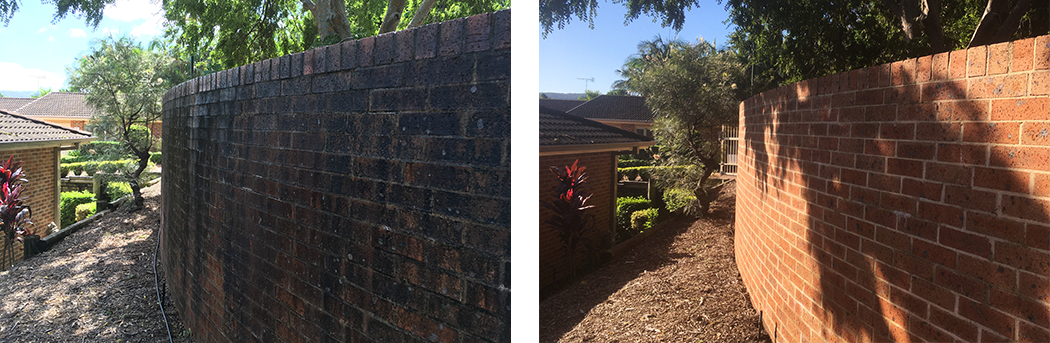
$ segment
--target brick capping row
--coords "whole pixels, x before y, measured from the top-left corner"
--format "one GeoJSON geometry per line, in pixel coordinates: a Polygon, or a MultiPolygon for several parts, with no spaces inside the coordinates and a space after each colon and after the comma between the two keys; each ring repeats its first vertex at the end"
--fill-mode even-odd
{"type": "Polygon", "coordinates": [[[417,342],[510,342],[510,10],[504,10],[313,49],[203,76],[176,86],[164,95],[162,265],[179,314],[200,342],[417,342]]]}
{"type": "Polygon", "coordinates": [[[741,131],[736,226],[736,255],[742,277],[770,335],[784,342],[834,341],[857,342],[877,341],[976,342],[1009,340],[1027,342],[1050,342],[1050,133],[1050,35],[920,57],[798,82],[757,95],[740,104],[741,131]]]}

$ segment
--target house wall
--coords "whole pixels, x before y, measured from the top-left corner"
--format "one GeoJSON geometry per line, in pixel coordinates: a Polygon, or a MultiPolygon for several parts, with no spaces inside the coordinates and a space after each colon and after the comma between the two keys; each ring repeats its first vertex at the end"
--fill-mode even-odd
{"type": "MultiPolygon", "coordinates": [[[[35,234],[44,237],[51,233],[48,229],[48,225],[52,222],[58,224],[56,190],[58,186],[57,173],[57,160],[58,150],[54,147],[16,150],[0,150],[0,165],[13,155],[15,161],[23,161],[21,166],[26,174],[26,179],[30,181],[25,184],[27,188],[23,191],[24,203],[31,207],[34,224],[28,228],[35,234]]],[[[13,253],[16,262],[22,259],[21,243],[15,242],[13,253]]],[[[0,254],[0,267],[5,268],[11,264],[5,254],[0,254]]]]}
{"type": "MultiPolygon", "coordinates": [[[[578,166],[585,166],[592,196],[587,203],[596,207],[588,211],[593,215],[593,232],[586,238],[598,245],[594,248],[608,248],[615,233],[614,219],[615,209],[616,154],[611,152],[546,156],[540,156],[539,181],[540,201],[550,201],[557,198],[555,188],[559,180],[550,170],[551,165],[561,168],[570,166],[579,158],[578,166]]],[[[540,250],[539,254],[540,282],[541,291],[548,287],[571,276],[571,268],[567,255],[567,250],[556,229],[546,222],[553,216],[553,212],[545,207],[540,206],[540,250]]],[[[576,253],[575,264],[577,268],[583,267],[588,259],[585,248],[581,247],[576,253]]]]}
{"type": "Polygon", "coordinates": [[[403,342],[510,342],[510,10],[506,10],[332,45],[211,74],[177,86],[164,96],[162,266],[176,308],[197,342],[403,342]]]}
{"type": "Polygon", "coordinates": [[[736,257],[755,309],[763,312],[765,329],[780,342],[839,341],[965,341],[1050,341],[1050,144],[1050,35],[922,57],[800,82],[754,96],[740,105],[740,154],[737,192],[736,257]]]}

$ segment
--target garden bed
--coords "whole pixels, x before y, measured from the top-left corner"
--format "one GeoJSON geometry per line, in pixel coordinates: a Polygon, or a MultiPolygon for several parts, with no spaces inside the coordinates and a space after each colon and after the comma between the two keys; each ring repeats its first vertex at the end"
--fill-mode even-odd
{"type": "Polygon", "coordinates": [[[733,243],[733,224],[735,200],[735,182],[724,187],[721,197],[712,206],[712,214],[703,219],[677,221],[657,232],[627,253],[585,277],[575,284],[543,300],[540,306],[540,342],[584,342],[588,341],[619,342],[770,342],[769,336],[760,325],[759,313],[752,307],[735,262],[733,243]]]}

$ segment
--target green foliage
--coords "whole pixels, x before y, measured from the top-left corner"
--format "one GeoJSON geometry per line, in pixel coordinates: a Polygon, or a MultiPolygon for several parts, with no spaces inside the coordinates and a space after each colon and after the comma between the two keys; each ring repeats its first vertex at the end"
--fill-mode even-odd
{"type": "Polygon", "coordinates": [[[692,169],[699,169],[692,166],[667,166],[651,165],[649,166],[627,167],[617,169],[618,173],[618,179],[637,180],[639,177],[643,180],[649,180],[662,175],[673,178],[677,173],[684,173],[692,169]]]}
{"type": "Polygon", "coordinates": [[[134,170],[138,160],[128,159],[123,160],[107,161],[93,161],[69,163],[60,163],[60,171],[64,177],[71,171],[77,176],[82,175],[81,173],[86,172],[88,176],[94,175],[100,171],[107,173],[114,173],[119,172],[130,175],[134,170]]]}
{"type": "Polygon", "coordinates": [[[111,200],[109,201],[115,201],[126,195],[132,194],[132,190],[130,184],[127,182],[109,182],[107,185],[106,190],[111,200]]]}
{"type": "Polygon", "coordinates": [[[652,203],[650,200],[643,197],[617,197],[617,203],[616,216],[617,234],[620,240],[622,240],[630,237],[637,233],[637,232],[631,230],[631,216],[634,212],[652,207],[652,203]]]}
{"type": "Polygon", "coordinates": [[[578,97],[578,100],[581,100],[588,101],[602,95],[601,92],[597,91],[590,90],[586,90],[584,94],[578,97]]]}
{"type": "Polygon", "coordinates": [[[672,188],[664,191],[662,199],[664,200],[667,211],[673,212],[686,207],[696,200],[696,198],[692,191],[678,188],[672,188]]]}
{"type": "Polygon", "coordinates": [[[76,222],[76,212],[78,205],[95,202],[93,193],[86,191],[82,191],[80,192],[62,192],[60,202],[60,217],[63,228],[76,222]]]}
{"type": "Polygon", "coordinates": [[[620,159],[618,162],[618,169],[628,168],[633,167],[640,167],[653,166],[656,162],[653,160],[627,159],[620,159]]]}
{"type": "MultiPolygon", "coordinates": [[[[582,21],[587,21],[593,30],[593,19],[596,15],[598,5],[596,0],[540,0],[539,19],[544,37],[553,30],[554,25],[559,29],[564,29],[564,25],[570,23],[573,15],[582,21]]],[[[655,17],[654,22],[659,19],[663,27],[671,27],[676,31],[680,31],[685,19],[684,15],[686,11],[694,7],[700,7],[697,0],[674,1],[660,0],[633,0],[631,1],[614,1],[623,4],[629,9],[625,19],[625,25],[636,19],[643,13],[655,17]]]]}
{"type": "Polygon", "coordinates": [[[631,230],[636,233],[641,233],[654,227],[659,218],[659,209],[655,208],[650,208],[636,211],[631,214],[631,230]]]}
{"type": "Polygon", "coordinates": [[[162,158],[161,156],[161,152],[151,152],[150,155],[150,159],[149,159],[151,163],[157,165],[161,165],[162,158]]]}
{"type": "Polygon", "coordinates": [[[52,91],[51,88],[39,88],[37,92],[32,94],[30,97],[33,98],[40,98],[48,94],[52,91]]]}
{"type": "Polygon", "coordinates": [[[75,210],[76,216],[76,221],[78,222],[83,220],[89,217],[94,215],[96,213],[96,209],[97,203],[93,201],[91,202],[77,205],[75,210]]]}

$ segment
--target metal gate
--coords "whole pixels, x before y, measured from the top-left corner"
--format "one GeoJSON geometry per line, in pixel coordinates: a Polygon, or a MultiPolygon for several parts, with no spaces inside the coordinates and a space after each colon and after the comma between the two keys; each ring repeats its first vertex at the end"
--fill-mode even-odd
{"type": "Polygon", "coordinates": [[[737,171],[737,155],[739,135],[739,127],[735,125],[732,126],[724,125],[722,127],[720,139],[722,146],[722,161],[720,164],[720,173],[724,175],[736,175],[737,171]]]}

